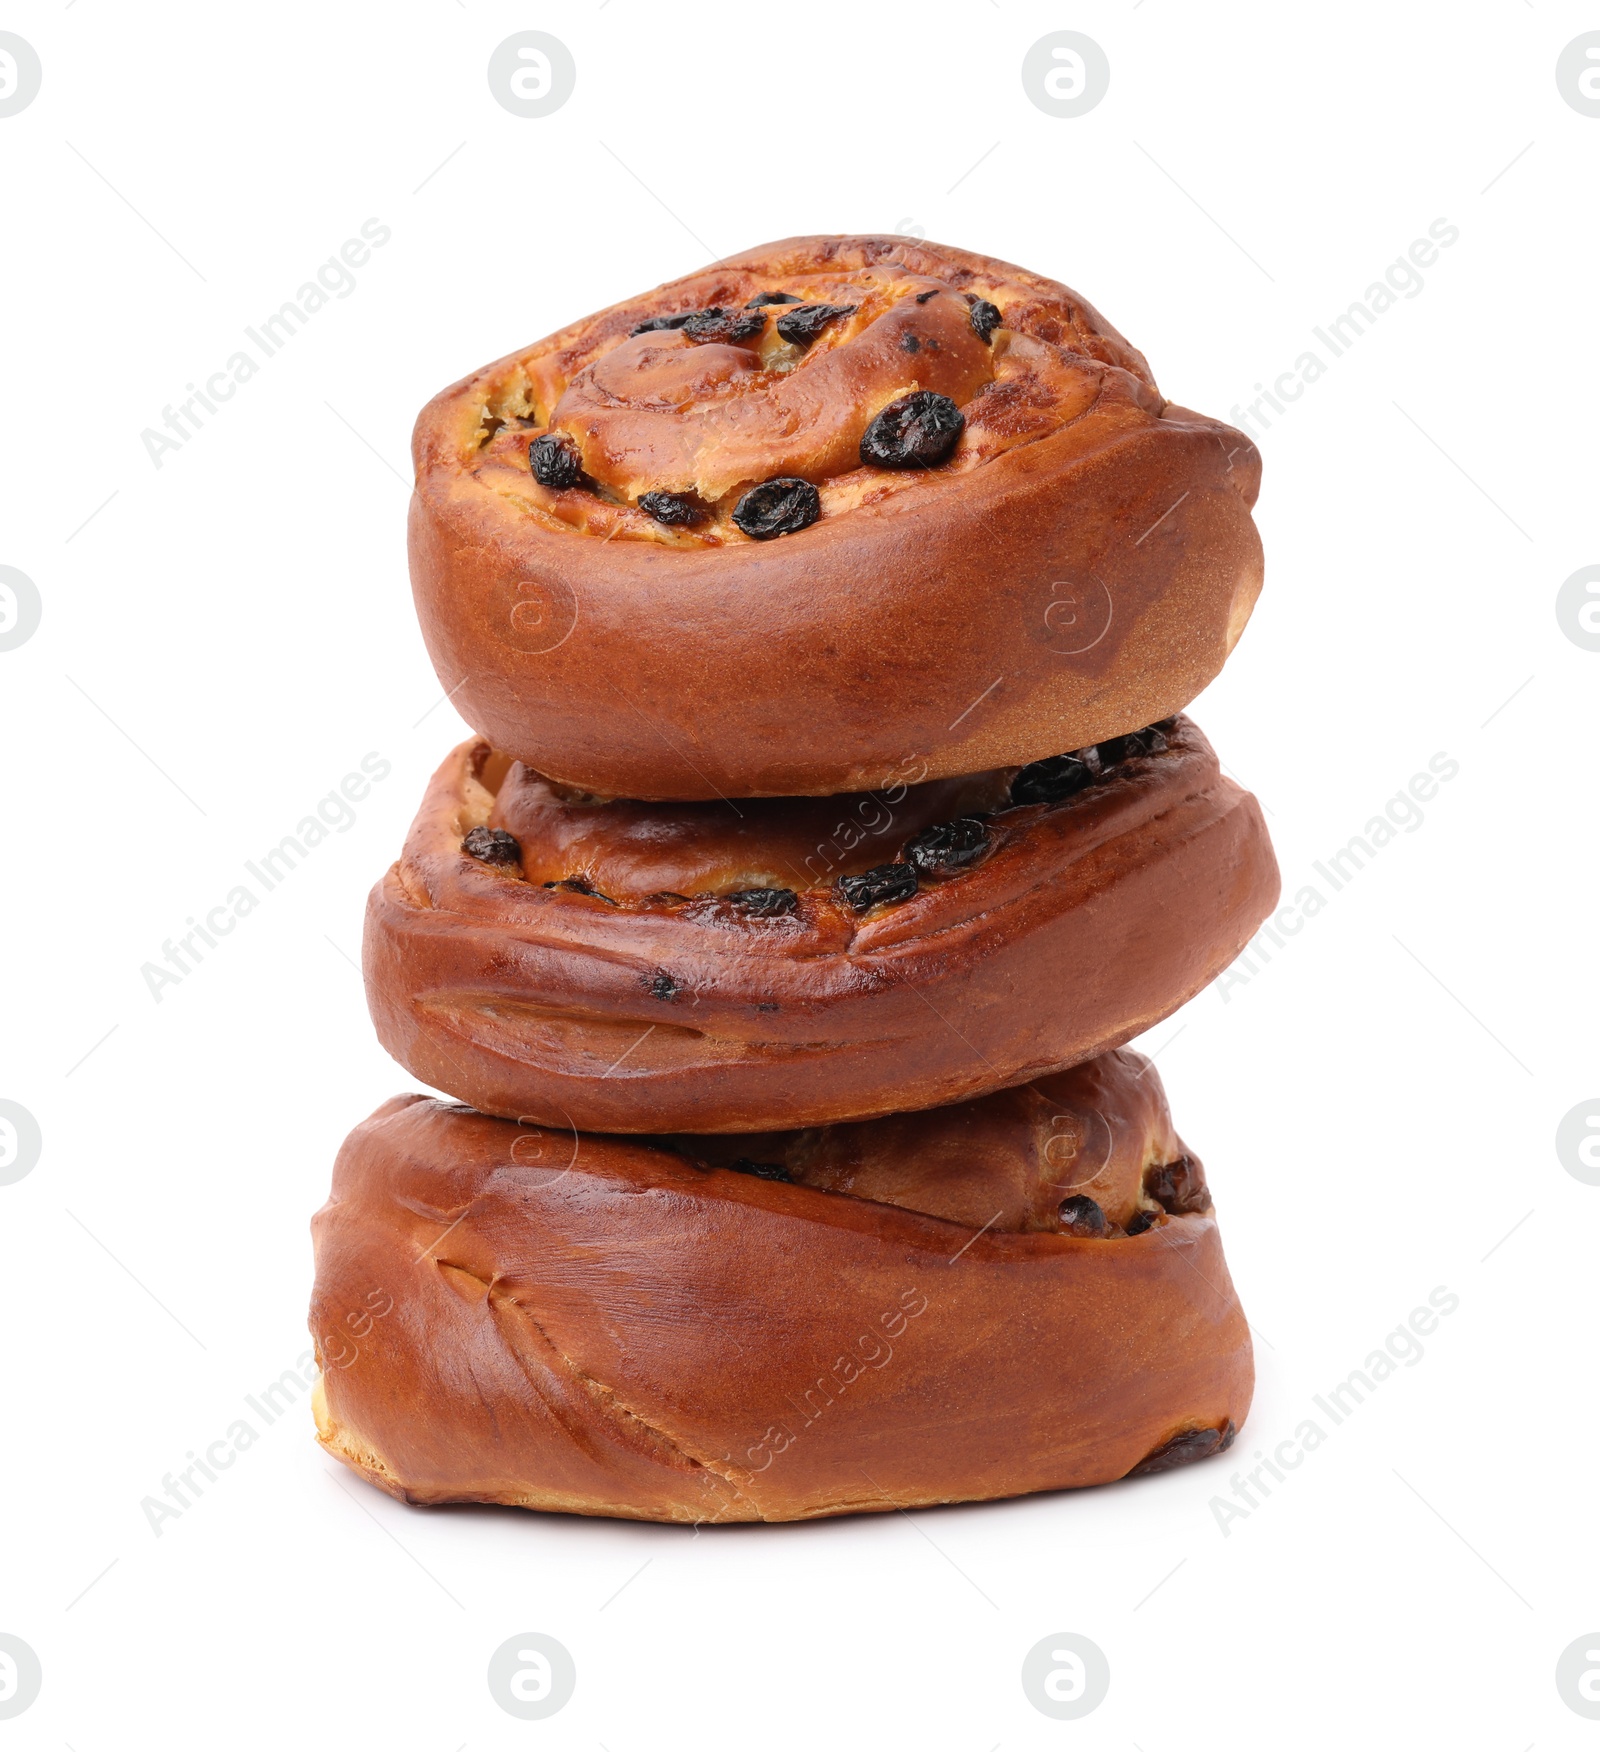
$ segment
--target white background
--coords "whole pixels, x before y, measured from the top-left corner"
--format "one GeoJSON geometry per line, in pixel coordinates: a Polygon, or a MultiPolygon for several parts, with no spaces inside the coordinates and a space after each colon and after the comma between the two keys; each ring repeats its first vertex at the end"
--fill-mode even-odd
{"type": "Polygon", "coordinates": [[[0,1193],[1,1627],[38,1651],[45,1689],[0,1746],[608,1747],[1108,1748],[1593,1745],[1599,1729],[1563,1706],[1552,1678],[1559,1651],[1596,1627],[1594,1189],[1563,1172],[1553,1141],[1560,1116],[1600,1091],[1594,1024],[1595,692],[1600,660],[1562,635],[1555,591],[1600,554],[1594,525],[1596,120],[1561,101],[1556,56],[1600,11],[1554,0],[1327,7],[996,3],[515,6],[488,0],[231,8],[17,0],[0,19],[42,58],[42,95],[0,126],[5,409],[0,557],[38,585],[42,628],[0,661],[6,863],[1,1088],[43,1127],[39,1167],[0,1193]],[[157,1538],[139,1506],[307,1349],[308,1228],[343,1133],[408,1080],[371,1038],[355,962],[365,890],[394,857],[428,774],[462,732],[434,681],[411,613],[403,545],[409,425],[427,396],[472,367],[711,256],[796,232],[916,230],[1066,279],[1145,351],[1169,397],[1226,418],[1443,217],[1461,237],[1263,436],[1267,592],[1229,668],[1194,710],[1229,765],[1265,802],[1290,895],[1441,750],[1460,775],[1254,978],[1203,995],[1152,1035],[1180,1129],[1209,1165],[1234,1274],[1258,1334],[1258,1399],[1232,1461],[1277,1444],[1439,1284],[1460,1308],[1257,1512],[1218,1530],[1230,1462],[1087,1493],[799,1527],[700,1532],[500,1511],[408,1511],[338,1470],[291,1412],[157,1538]],[[372,216],[393,233],[337,299],[158,470],[139,437],[372,216]],[[372,750],[394,770],[331,838],[158,1005],[139,972],[372,750]],[[501,39],[527,27],[556,33],[577,60],[577,92],[554,117],[521,121],[492,101],[484,68],[501,39]],[[537,1726],[502,1713],[484,1683],[489,1653],[527,1629],[558,1636],[578,1663],[574,1701],[537,1726]],[[1054,120],[1027,101],[1018,72],[1029,45],[1062,27],[1089,33],[1110,57],[1110,95],[1087,117],[1054,120]],[[1048,1721],[1021,1692],[1023,1654],[1064,1629],[1092,1637],[1111,1662],[1109,1699],[1079,1723],[1048,1721]]]}

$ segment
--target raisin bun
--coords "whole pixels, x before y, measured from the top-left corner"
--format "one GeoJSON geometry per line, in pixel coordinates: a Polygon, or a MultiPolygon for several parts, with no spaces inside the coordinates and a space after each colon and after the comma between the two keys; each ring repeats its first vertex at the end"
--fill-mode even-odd
{"type": "Polygon", "coordinates": [[[564,784],[640,800],[815,795],[879,788],[909,759],[934,779],[1023,764],[1137,729],[1181,709],[1215,676],[1246,623],[1261,584],[1261,550],[1252,520],[1260,457],[1243,434],[1164,400],[1143,357],[1074,292],[1046,278],[968,251],[893,237],[809,237],[766,245],[588,318],[467,377],[429,402],[416,424],[410,550],[415,599],[434,666],[458,710],[492,744],[564,784]]]}
{"type": "Polygon", "coordinates": [[[455,749],[431,783],[400,860],[371,892],[363,956],[369,1004],[380,1042],[416,1077],[491,1114],[606,1132],[774,1130],[952,1103],[1075,1063],[1133,1038],[1195,994],[1238,954],[1277,900],[1279,875],[1257,801],[1225,777],[1199,729],[1184,717],[1024,768],[911,783],[835,798],[668,804],[605,801],[558,785],[476,741],[455,749]]]}
{"type": "Polygon", "coordinates": [[[353,1132],[337,1159],[331,1199],[313,1222],[317,1274],[310,1318],[322,1372],[315,1413],[323,1445],[375,1485],[412,1504],[475,1502],[673,1522],[782,1521],[1093,1485],[1202,1458],[1227,1446],[1248,1410],[1253,1380],[1249,1335],[1224,1259],[1203,1175],[1173,1133],[1155,1071],[1137,1054],[1116,1053],[1032,1086],[940,1112],[776,1138],[641,1140],[524,1127],[415,1095],[393,1100],[353,1132]]]}

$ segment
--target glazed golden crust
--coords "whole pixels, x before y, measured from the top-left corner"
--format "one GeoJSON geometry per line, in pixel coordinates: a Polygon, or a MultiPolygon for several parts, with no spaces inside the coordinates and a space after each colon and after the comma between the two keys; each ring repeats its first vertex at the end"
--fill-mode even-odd
{"type": "MultiPolygon", "coordinates": [[[[1003,1496],[1105,1482],[1219,1445],[1245,1417],[1253,1383],[1249,1338],[1209,1211],[1159,1217],[1145,1233],[1107,1238],[971,1227],[866,1199],[714,1169],[631,1140],[541,1132],[413,1096],[391,1101],[350,1136],[335,1168],[332,1196],[313,1224],[318,1269],[310,1319],[322,1368],[318,1435],[331,1452],[392,1494],[411,1503],[482,1502],[674,1522],[774,1521],[1003,1496]]],[[[1139,1122],[1116,1104],[1116,1090],[1155,1074],[1129,1054],[1094,1094],[1136,1135],[1139,1122]]]]}
{"type": "Polygon", "coordinates": [[[369,902],[364,956],[369,1004],[380,1041],[414,1075],[486,1112],[587,1131],[708,1133],[782,1129],[947,1104],[1078,1062],[1132,1038],[1192,996],[1233,959],[1277,900],[1278,871],[1256,801],[1222,776],[1205,737],[1186,718],[1169,727],[1166,750],[1131,761],[1067,802],[1004,809],[990,818],[988,856],[902,901],[857,915],[829,882],[841,870],[890,860],[930,813],[992,797],[995,780],[882,792],[848,835],[834,835],[787,883],[800,891],[791,915],[748,918],[726,896],[752,879],[787,880],[761,853],[781,845],[792,869],[796,841],[773,825],[765,845],[743,843],[737,829],[672,834],[695,809],[658,811],[654,844],[641,843],[637,810],[558,806],[547,788],[523,774],[513,785],[521,800],[502,812],[494,796],[506,765],[481,742],[457,748],[433,780],[399,862],[375,887],[369,902]],[[492,819],[514,820],[524,833],[522,865],[488,866],[462,851],[463,836],[492,819]],[[666,874],[705,886],[687,897],[648,897],[666,874]],[[599,894],[545,886],[566,877],[585,879],[599,894]],[[605,844],[607,815],[618,817],[613,844],[605,844]]]}
{"type": "Polygon", "coordinates": [[[1061,1233],[1061,1201],[1070,1197],[1091,1197],[1114,1233],[1168,1205],[1186,1212],[1210,1209],[1203,1170],[1172,1127],[1164,1092],[1148,1058],[1124,1048],[1023,1085],[943,1108],[784,1132],[681,1136],[656,1141],[708,1168],[743,1163],[747,1172],[779,1168],[792,1182],[916,1212],[993,1233],[1061,1233]],[[1155,1171],[1182,1166],[1170,1177],[1180,1194],[1157,1182],[1155,1171]]]}
{"type": "Polygon", "coordinates": [[[1251,519],[1260,459],[1244,435],[1163,401],[1141,356],[1070,290],[985,256],[896,238],[810,238],[769,245],[603,313],[468,377],[430,402],[417,423],[411,537],[413,586],[428,648],[457,708],[492,743],[560,781],[611,795],[651,799],[824,794],[878,787],[909,760],[935,778],[1019,764],[1135,729],[1180,709],[1215,675],[1243,627],[1260,586],[1260,550],[1251,519]],[[862,431],[888,402],[929,390],[960,404],[966,426],[948,461],[929,469],[871,467],[859,458],[862,431]],[[642,319],[703,308],[736,311],[769,288],[846,311],[803,348],[775,342],[778,306],[754,339],[699,343],[685,329],[629,335],[642,319]],[[732,513],[751,483],[776,477],[813,481],[821,514],[811,526],[767,541],[745,536],[732,513]],[[575,448],[586,478],[576,486],[545,487],[530,472],[529,443],[548,432],[575,448]],[[688,496],[699,521],[665,525],[638,502],[653,490],[688,496]],[[986,337],[973,328],[971,297],[994,303],[1002,322],[986,337]]]}

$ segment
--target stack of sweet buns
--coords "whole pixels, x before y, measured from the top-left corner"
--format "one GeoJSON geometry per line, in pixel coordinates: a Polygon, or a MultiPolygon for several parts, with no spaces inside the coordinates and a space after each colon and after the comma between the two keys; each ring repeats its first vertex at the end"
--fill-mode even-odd
{"type": "Polygon", "coordinates": [[[1123,1046],[1201,990],[1238,953],[1276,902],[1279,877],[1261,815],[1181,709],[1220,671],[1260,591],[1256,450],[1241,433],[1164,400],[1143,357],[1071,290],[988,257],[895,237],[810,237],[759,248],[584,320],[442,392],[417,422],[410,554],[417,612],[444,690],[478,735],[448,755],[367,914],[364,974],[378,1038],[411,1074],[456,1099],[397,1097],[351,1134],[315,1227],[319,1437],[344,1462],[408,1503],[483,1502],[680,1522],[785,1520],[1090,1485],[1199,1459],[1229,1445],[1250,1404],[1252,1357],[1200,1164],[1175,1133],[1152,1065],[1123,1046]]]}

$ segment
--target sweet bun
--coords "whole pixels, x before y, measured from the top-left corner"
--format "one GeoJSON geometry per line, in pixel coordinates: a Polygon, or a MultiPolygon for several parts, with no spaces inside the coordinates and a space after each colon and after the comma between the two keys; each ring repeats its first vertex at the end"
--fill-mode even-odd
{"type": "Polygon", "coordinates": [[[1033,1085],[939,1112],[772,1138],[640,1140],[523,1127],[415,1095],[391,1101],[351,1134],[336,1163],[331,1199],[314,1221],[317,1277],[310,1320],[322,1373],[315,1410],[323,1445],[376,1485],[410,1503],[479,1502],[674,1522],[782,1521],[1097,1484],[1202,1458],[1227,1446],[1249,1407],[1253,1377],[1249,1335],[1226,1267],[1202,1172],[1177,1139],[1149,1061],[1121,1051],[1033,1085]]]}
{"type": "Polygon", "coordinates": [[[1030,767],[917,783],[915,770],[882,791],[845,797],[642,806],[571,792],[473,741],[456,749],[432,781],[403,853],[370,897],[363,955],[370,1008],[380,1041],[413,1075],[485,1112],[587,1131],[717,1133],[811,1125],[952,1103],[1075,1063],[1133,1038],[1195,994],[1238,954],[1277,900],[1279,875],[1257,801],[1222,775],[1206,738],[1185,717],[1030,767]]]}
{"type": "Polygon", "coordinates": [[[1250,514],[1259,482],[1259,453],[1241,432],[1165,401],[1143,358],[1076,292],[982,254],[895,237],[810,237],[766,245],[588,318],[467,377],[429,402],[415,427],[410,549],[414,597],[432,660],[458,711],[494,746],[566,785],[637,800],[816,795],[881,788],[909,761],[934,779],[1022,764],[1138,729],[1182,709],[1216,674],[1243,629],[1261,585],[1261,549],[1250,514]]]}

